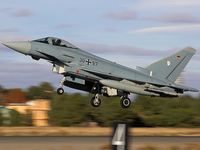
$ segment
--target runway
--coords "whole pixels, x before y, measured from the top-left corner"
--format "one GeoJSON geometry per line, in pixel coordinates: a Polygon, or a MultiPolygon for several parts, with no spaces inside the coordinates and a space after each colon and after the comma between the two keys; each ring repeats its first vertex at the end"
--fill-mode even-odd
{"type": "MultiPolygon", "coordinates": [[[[42,136],[38,137],[24,136],[23,137],[19,136],[1,136],[0,139],[0,149],[5,150],[58,150],[100,150],[109,145],[110,141],[111,141],[111,137],[106,136],[102,137],[90,136],[77,137],[73,136],[56,136],[46,137],[42,136]]],[[[130,137],[129,140],[130,149],[137,150],[139,146],[140,147],[147,145],[166,146],[173,145],[180,146],[178,145],[183,146],[187,144],[200,144],[200,137],[147,137],[141,137],[138,136],[134,137],[130,137]]]]}

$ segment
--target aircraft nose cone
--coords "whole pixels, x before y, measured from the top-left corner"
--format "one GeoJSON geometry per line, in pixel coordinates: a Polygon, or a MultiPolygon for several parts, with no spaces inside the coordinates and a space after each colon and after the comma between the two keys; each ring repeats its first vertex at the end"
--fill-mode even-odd
{"type": "Polygon", "coordinates": [[[31,46],[30,42],[23,41],[21,42],[11,42],[1,43],[4,45],[10,48],[23,54],[29,54],[29,52],[31,48],[31,46]]]}

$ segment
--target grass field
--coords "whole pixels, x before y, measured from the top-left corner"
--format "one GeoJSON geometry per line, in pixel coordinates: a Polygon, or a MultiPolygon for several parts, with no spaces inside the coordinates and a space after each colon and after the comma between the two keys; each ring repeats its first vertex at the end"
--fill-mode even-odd
{"type": "MultiPolygon", "coordinates": [[[[113,130],[112,128],[90,127],[41,127],[0,127],[0,136],[109,136],[112,134],[113,130]]],[[[200,128],[130,128],[128,133],[132,136],[181,136],[200,136],[200,128]]]]}

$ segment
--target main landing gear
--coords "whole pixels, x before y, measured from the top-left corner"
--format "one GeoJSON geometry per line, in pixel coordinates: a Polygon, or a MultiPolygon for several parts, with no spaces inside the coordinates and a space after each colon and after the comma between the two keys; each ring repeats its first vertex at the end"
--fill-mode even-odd
{"type": "Polygon", "coordinates": [[[101,101],[99,97],[99,94],[97,94],[93,97],[92,97],[91,101],[91,105],[94,107],[99,107],[101,103],[101,101]]]}
{"type": "Polygon", "coordinates": [[[60,82],[60,88],[57,89],[57,94],[62,95],[64,93],[64,89],[62,88],[63,86],[64,81],[65,83],[66,77],[64,77],[60,82]]]}
{"type": "Polygon", "coordinates": [[[126,96],[122,96],[121,100],[120,101],[121,106],[124,108],[128,108],[131,104],[131,100],[126,96]]]}
{"type": "MultiPolygon", "coordinates": [[[[120,101],[121,106],[124,108],[128,108],[131,104],[131,100],[126,96],[122,96],[122,97],[120,101]]],[[[94,107],[99,107],[101,103],[101,101],[99,97],[99,94],[97,94],[93,97],[92,97],[91,101],[91,105],[94,107]]]]}

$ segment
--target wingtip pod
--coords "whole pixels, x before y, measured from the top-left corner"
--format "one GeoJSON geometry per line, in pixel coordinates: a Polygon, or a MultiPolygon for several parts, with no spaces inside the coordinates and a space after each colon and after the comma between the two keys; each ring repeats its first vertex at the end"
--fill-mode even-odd
{"type": "Polygon", "coordinates": [[[199,90],[195,88],[187,87],[185,87],[185,91],[198,92],[199,92],[199,90]]]}
{"type": "Polygon", "coordinates": [[[190,91],[195,92],[199,92],[199,90],[194,88],[193,88],[191,89],[190,90],[190,91]]]}
{"type": "Polygon", "coordinates": [[[187,48],[182,49],[189,52],[193,54],[197,53],[196,52],[196,50],[194,48],[190,47],[185,47],[187,48]]]}

